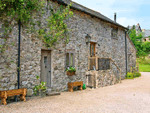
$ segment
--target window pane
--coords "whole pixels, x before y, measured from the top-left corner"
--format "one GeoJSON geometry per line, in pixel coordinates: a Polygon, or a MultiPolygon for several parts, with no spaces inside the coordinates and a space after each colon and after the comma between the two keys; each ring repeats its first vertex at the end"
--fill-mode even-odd
{"type": "Polygon", "coordinates": [[[90,57],[92,55],[91,48],[91,43],[90,46],[90,57]]]}
{"type": "Polygon", "coordinates": [[[47,62],[47,56],[44,56],[44,63],[46,66],[47,62]]]}
{"type": "Polygon", "coordinates": [[[92,43],[91,47],[92,45],[92,56],[94,56],[94,45],[92,43]]]}
{"type": "Polygon", "coordinates": [[[45,68],[47,68],[47,56],[44,56],[44,60],[45,68]]]}
{"type": "Polygon", "coordinates": [[[73,53],[71,53],[71,55],[70,66],[73,66],[73,53]]]}
{"type": "Polygon", "coordinates": [[[66,53],[66,66],[69,66],[69,53],[66,53]]]}

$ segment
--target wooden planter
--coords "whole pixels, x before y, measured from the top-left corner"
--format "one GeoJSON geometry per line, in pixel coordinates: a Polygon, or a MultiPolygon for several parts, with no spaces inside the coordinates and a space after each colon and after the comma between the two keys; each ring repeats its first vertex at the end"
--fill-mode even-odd
{"type": "Polygon", "coordinates": [[[8,103],[6,101],[7,97],[11,96],[20,95],[20,100],[23,100],[25,103],[26,100],[25,95],[26,97],[27,89],[25,88],[20,88],[22,89],[17,89],[4,91],[0,91],[0,97],[2,101],[1,100],[2,104],[6,105],[8,103]]]}
{"type": "Polygon", "coordinates": [[[69,72],[68,70],[67,75],[71,76],[76,74],[74,73],[76,72],[69,72]]]}

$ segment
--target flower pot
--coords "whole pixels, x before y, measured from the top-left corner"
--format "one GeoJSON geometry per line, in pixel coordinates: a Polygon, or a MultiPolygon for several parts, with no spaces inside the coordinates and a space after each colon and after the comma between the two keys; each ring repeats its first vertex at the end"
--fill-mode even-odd
{"type": "Polygon", "coordinates": [[[75,72],[72,72],[68,71],[67,74],[68,75],[70,76],[75,75],[75,72]]]}

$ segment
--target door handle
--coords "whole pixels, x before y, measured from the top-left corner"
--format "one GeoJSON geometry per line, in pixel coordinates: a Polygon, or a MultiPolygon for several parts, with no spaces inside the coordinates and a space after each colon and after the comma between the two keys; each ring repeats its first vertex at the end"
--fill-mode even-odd
{"type": "Polygon", "coordinates": [[[50,70],[49,72],[51,72],[50,70]]]}

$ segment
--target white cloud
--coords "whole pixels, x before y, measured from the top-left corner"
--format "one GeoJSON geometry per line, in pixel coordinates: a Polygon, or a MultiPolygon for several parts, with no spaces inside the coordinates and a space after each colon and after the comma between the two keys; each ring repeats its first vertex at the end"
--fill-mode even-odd
{"type": "Polygon", "coordinates": [[[118,23],[126,27],[129,25],[132,26],[134,24],[141,23],[139,22],[134,19],[129,19],[125,17],[122,17],[117,19],[117,23],[118,23]]]}

